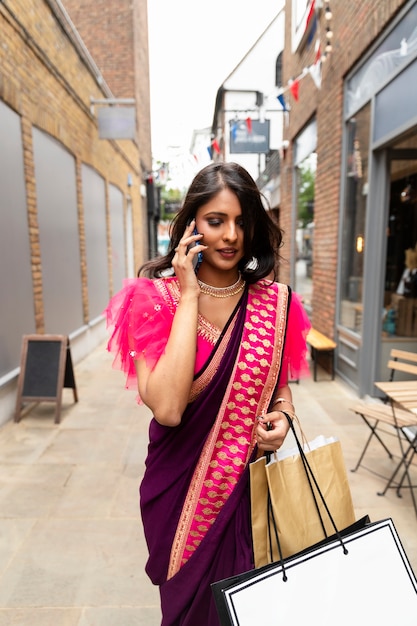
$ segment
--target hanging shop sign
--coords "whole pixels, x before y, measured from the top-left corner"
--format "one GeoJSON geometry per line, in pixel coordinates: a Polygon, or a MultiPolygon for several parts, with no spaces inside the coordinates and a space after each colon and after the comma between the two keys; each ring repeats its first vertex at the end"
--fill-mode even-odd
{"type": "Polygon", "coordinates": [[[230,153],[234,154],[241,153],[251,153],[260,154],[269,152],[270,130],[270,120],[263,121],[255,120],[250,120],[250,124],[247,120],[239,120],[231,122],[230,135],[230,153]]]}
{"type": "Polygon", "coordinates": [[[136,127],[136,112],[135,107],[118,106],[99,107],[98,114],[98,122],[100,139],[135,139],[136,127]]]}

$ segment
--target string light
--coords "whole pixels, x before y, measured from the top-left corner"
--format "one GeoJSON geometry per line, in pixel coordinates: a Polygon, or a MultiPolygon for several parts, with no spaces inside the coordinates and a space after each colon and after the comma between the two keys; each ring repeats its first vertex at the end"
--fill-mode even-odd
{"type": "Polygon", "coordinates": [[[330,8],[330,3],[326,0],[324,10],[324,17],[326,21],[326,41],[323,53],[320,58],[320,62],[325,63],[329,55],[333,51],[332,41],[333,35],[333,31],[331,27],[330,22],[333,16],[332,12],[330,8]]]}
{"type": "Polygon", "coordinates": [[[332,13],[328,2],[326,2],[325,11],[325,18],[328,22],[329,21],[332,19],[332,13]]]}

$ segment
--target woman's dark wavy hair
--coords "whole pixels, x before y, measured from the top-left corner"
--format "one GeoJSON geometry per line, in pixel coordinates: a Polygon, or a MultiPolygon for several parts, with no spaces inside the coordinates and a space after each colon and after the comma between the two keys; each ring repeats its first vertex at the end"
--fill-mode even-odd
{"type": "Polygon", "coordinates": [[[209,202],[223,189],[228,189],[237,195],[242,211],[244,238],[244,256],[239,263],[239,269],[244,279],[249,283],[253,283],[271,274],[276,278],[276,266],[280,256],[278,251],[282,244],[282,231],[274,222],[265,208],[262,201],[262,195],[252,177],[243,167],[236,163],[222,163],[210,164],[197,173],[190,186],[183,203],[182,207],[170,225],[170,243],[166,255],[152,260],[144,264],[139,270],[138,274],[150,277],[158,277],[162,272],[170,269],[175,250],[188,224],[196,215],[198,209],[209,202]],[[257,267],[253,271],[244,268],[254,256],[257,260],[257,267]]]}

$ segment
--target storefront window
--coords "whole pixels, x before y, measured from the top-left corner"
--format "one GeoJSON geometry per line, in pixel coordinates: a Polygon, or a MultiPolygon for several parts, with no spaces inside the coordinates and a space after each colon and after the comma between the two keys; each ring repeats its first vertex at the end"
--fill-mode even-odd
{"type": "Polygon", "coordinates": [[[295,271],[296,279],[296,292],[301,295],[305,308],[309,313],[311,309],[312,281],[314,218],[315,183],[317,159],[317,153],[313,152],[306,157],[296,168],[297,182],[297,219],[296,240],[297,244],[296,253],[296,267],[295,271]]]}
{"type": "Polygon", "coordinates": [[[295,247],[294,254],[295,260],[293,268],[293,287],[301,297],[307,313],[311,314],[312,279],[314,219],[315,181],[316,176],[317,156],[316,150],[317,146],[317,128],[316,121],[314,118],[302,131],[295,140],[294,178],[295,182],[293,211],[294,219],[294,239],[295,247]]]}
{"type": "Polygon", "coordinates": [[[348,122],[347,163],[343,225],[341,281],[340,324],[349,329],[359,333],[361,328],[363,306],[362,301],[362,294],[365,242],[365,231],[368,185],[368,162],[370,119],[370,106],[369,104],[348,122]]]}
{"type": "Polygon", "coordinates": [[[313,27],[313,21],[311,17],[313,13],[314,5],[313,0],[292,0],[292,48],[294,52],[298,47],[305,36],[308,29],[313,27]]]}
{"type": "Polygon", "coordinates": [[[387,248],[384,295],[383,337],[417,337],[417,135],[415,131],[407,137],[396,143],[390,150],[390,192],[387,231],[387,248]]]}

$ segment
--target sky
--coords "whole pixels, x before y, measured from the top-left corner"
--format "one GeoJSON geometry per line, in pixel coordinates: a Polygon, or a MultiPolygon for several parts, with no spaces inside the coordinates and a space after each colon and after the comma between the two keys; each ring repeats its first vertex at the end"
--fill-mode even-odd
{"type": "Polygon", "coordinates": [[[216,94],[219,87],[238,64],[277,14],[282,3],[278,0],[250,0],[246,2],[239,0],[148,0],[149,55],[150,59],[151,115],[152,150],[155,161],[169,161],[170,154],[184,150],[188,153],[191,142],[193,130],[212,126],[216,94]]]}

